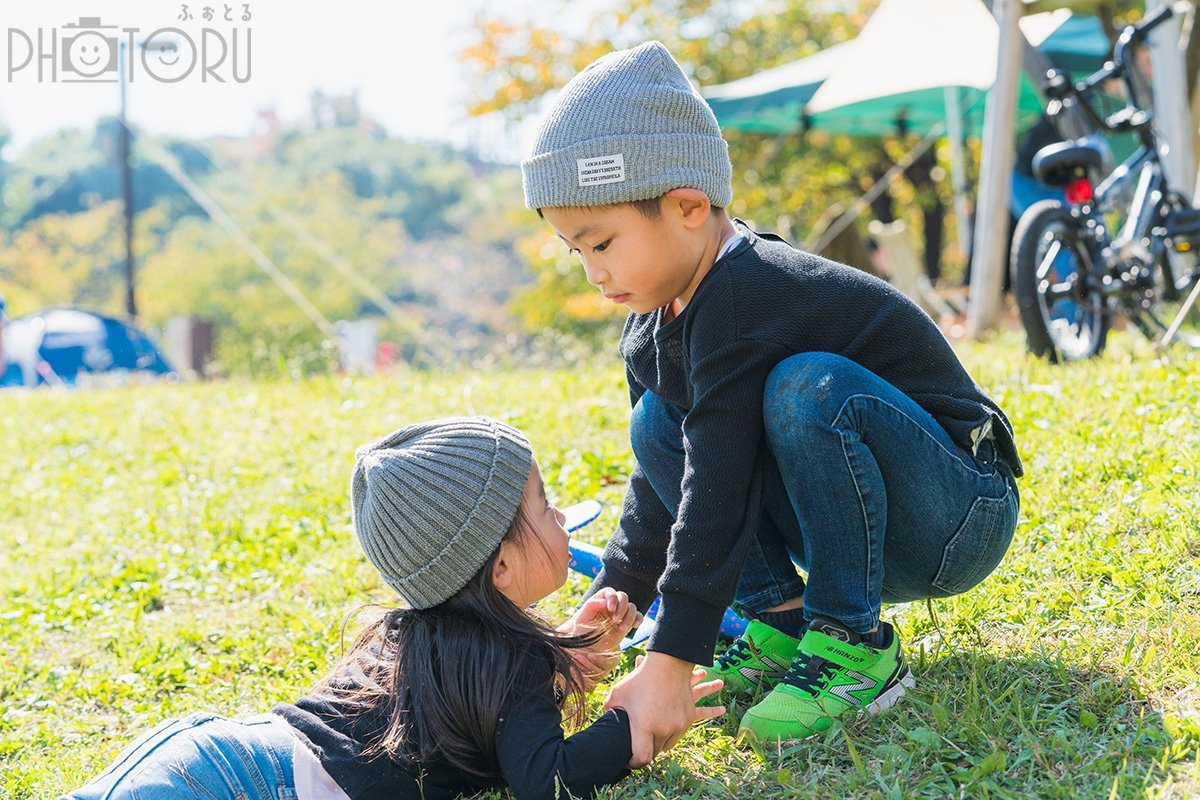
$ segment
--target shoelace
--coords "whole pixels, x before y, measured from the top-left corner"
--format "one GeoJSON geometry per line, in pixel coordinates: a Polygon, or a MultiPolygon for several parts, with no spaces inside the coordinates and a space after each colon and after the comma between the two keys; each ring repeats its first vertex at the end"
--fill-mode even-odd
{"type": "Polygon", "coordinates": [[[837,665],[818,656],[800,653],[784,677],[783,682],[802,690],[814,698],[818,696],[825,683],[837,672],[837,665]]]}
{"type": "Polygon", "coordinates": [[[717,657],[717,664],[720,669],[728,669],[748,660],[757,655],[757,651],[750,639],[740,636],[724,653],[717,657]]]}

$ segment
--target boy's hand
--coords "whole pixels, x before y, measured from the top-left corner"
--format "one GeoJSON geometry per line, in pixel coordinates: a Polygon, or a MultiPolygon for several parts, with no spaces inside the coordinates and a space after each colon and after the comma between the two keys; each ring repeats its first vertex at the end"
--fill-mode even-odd
{"type": "Polygon", "coordinates": [[[633,769],[647,765],[659,754],[671,748],[693,722],[711,719],[724,714],[725,706],[697,707],[696,702],[701,698],[719,691],[723,684],[718,680],[703,682],[704,671],[692,664],[663,653],[653,652],[638,659],[635,670],[616,684],[605,703],[605,709],[620,707],[629,715],[632,740],[632,756],[628,766],[633,769]]]}
{"type": "Polygon", "coordinates": [[[587,651],[576,650],[574,656],[584,678],[584,689],[589,692],[616,666],[620,658],[619,644],[628,632],[640,623],[642,616],[634,605],[630,603],[626,593],[605,587],[587,600],[571,617],[558,627],[559,632],[578,635],[598,630],[602,631],[602,637],[587,651]]]}

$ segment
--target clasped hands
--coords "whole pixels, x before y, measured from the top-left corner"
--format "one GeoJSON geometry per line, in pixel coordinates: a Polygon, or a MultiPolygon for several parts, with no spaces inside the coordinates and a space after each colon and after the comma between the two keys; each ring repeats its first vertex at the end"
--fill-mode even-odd
{"type": "MultiPolygon", "coordinates": [[[[724,684],[720,680],[704,681],[705,671],[691,663],[660,652],[652,652],[637,658],[634,670],[615,685],[605,701],[604,709],[621,708],[629,715],[632,739],[631,769],[645,766],[661,753],[673,747],[691,724],[721,716],[726,711],[723,706],[700,707],[696,705],[699,700],[720,690],[724,684]]],[[[602,636],[590,650],[578,652],[577,656],[588,692],[617,665],[620,656],[619,644],[626,634],[640,623],[642,616],[629,601],[625,593],[606,587],[591,597],[559,628],[560,632],[578,634],[602,629],[602,636]]]]}

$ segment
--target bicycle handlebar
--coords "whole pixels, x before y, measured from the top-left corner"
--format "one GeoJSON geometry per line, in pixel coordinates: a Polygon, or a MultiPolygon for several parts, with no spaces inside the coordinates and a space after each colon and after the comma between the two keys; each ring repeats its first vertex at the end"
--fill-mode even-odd
{"type": "Polygon", "coordinates": [[[1136,23],[1125,27],[1119,36],[1113,51],[1113,58],[1100,69],[1081,81],[1073,82],[1065,74],[1053,69],[1048,72],[1044,90],[1051,99],[1061,102],[1072,96],[1077,98],[1087,117],[1099,128],[1114,132],[1129,130],[1132,124],[1139,125],[1149,118],[1147,112],[1140,110],[1136,87],[1128,71],[1132,67],[1129,46],[1141,41],[1155,28],[1177,13],[1182,13],[1192,4],[1192,0],[1177,0],[1177,2],[1165,4],[1136,23]],[[1086,95],[1103,82],[1118,77],[1124,80],[1128,93],[1128,104],[1126,109],[1108,118],[1102,117],[1087,99],[1086,95]],[[1141,114],[1131,113],[1130,105],[1141,114]]]}
{"type": "Polygon", "coordinates": [[[1163,5],[1137,23],[1126,28],[1126,32],[1132,29],[1134,33],[1132,35],[1140,38],[1175,14],[1184,12],[1192,4],[1187,0],[1180,1],[1163,5]]]}

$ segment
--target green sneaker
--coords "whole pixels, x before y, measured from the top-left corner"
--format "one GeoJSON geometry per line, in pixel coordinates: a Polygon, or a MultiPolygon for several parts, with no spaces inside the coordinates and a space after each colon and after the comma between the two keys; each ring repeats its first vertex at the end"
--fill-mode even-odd
{"type": "MultiPolygon", "coordinates": [[[[718,657],[714,666],[706,669],[706,680],[721,678],[724,682],[723,693],[751,696],[771,689],[786,674],[798,651],[801,641],[757,620],[751,620],[745,632],[731,644],[729,648],[718,657]]],[[[717,704],[717,696],[711,695],[702,700],[701,704],[717,704]]]]}
{"type": "Polygon", "coordinates": [[[915,682],[902,657],[898,637],[889,623],[881,623],[880,630],[883,646],[875,647],[862,642],[860,636],[829,620],[813,620],[801,641],[797,657],[784,677],[765,698],[745,713],[738,732],[762,742],[800,739],[829,729],[835,720],[848,712],[874,714],[892,707],[915,682]]]}

